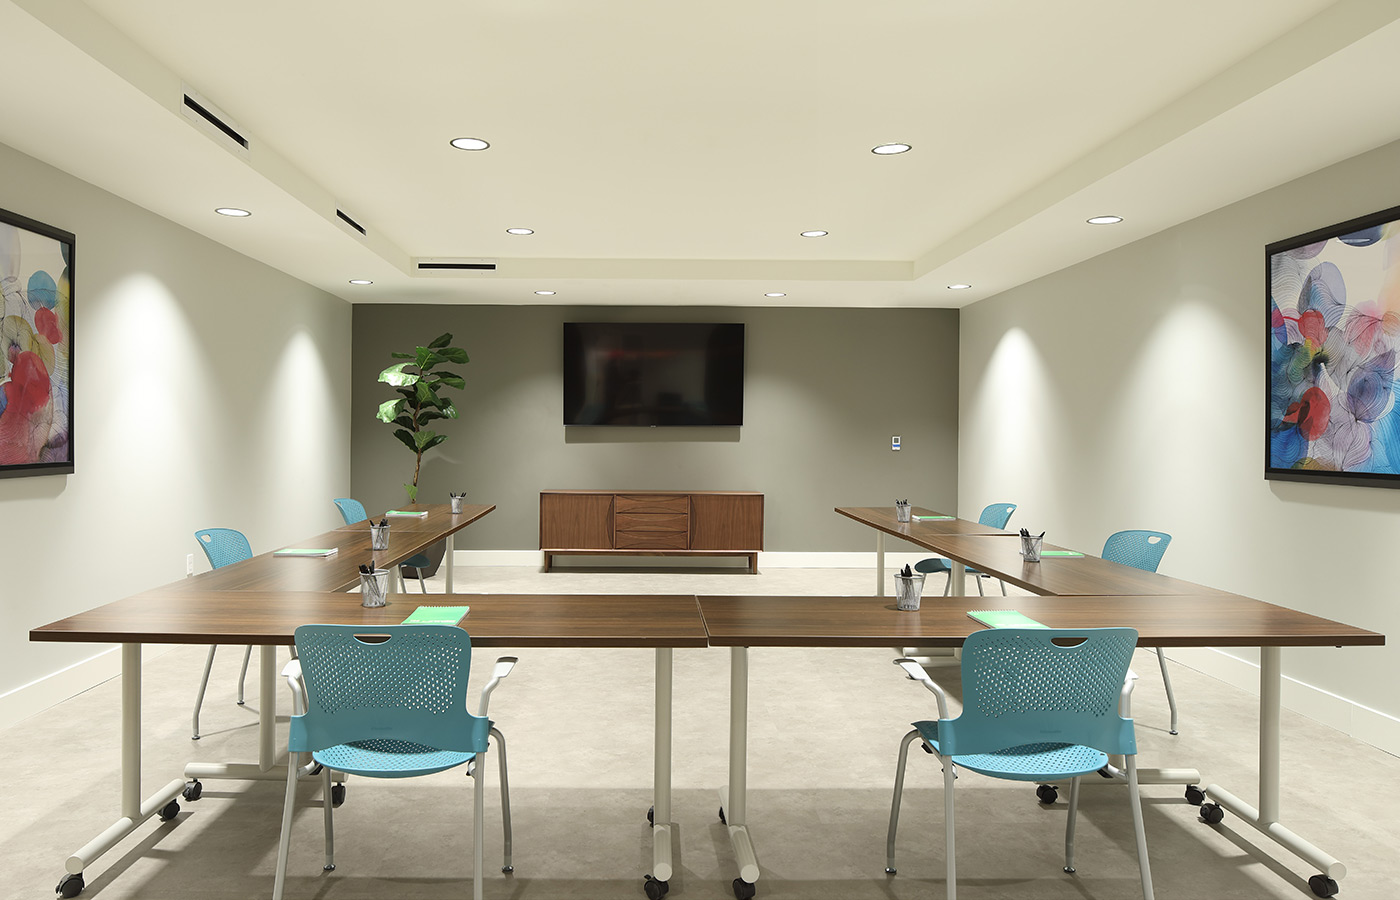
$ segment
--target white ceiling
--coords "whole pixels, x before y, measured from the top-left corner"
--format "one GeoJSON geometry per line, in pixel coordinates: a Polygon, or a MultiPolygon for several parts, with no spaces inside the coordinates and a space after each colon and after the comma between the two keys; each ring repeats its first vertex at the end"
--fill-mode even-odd
{"type": "Polygon", "coordinates": [[[0,33],[7,76],[0,80],[0,141],[352,302],[885,306],[962,306],[1400,137],[1400,3],[1393,0],[978,0],[714,0],[694,7],[651,0],[414,0],[249,0],[222,4],[169,0],[0,0],[0,33]],[[181,114],[184,93],[197,92],[251,141],[240,157],[181,114]],[[415,258],[493,258],[498,271],[419,275],[415,258]],[[447,144],[459,135],[488,139],[490,150],[462,153],[447,144]],[[913,144],[909,154],[876,157],[869,149],[888,140],[913,144]],[[246,207],[254,216],[237,221],[212,214],[214,206],[246,207]],[[1107,212],[1126,217],[1119,226],[1091,227],[1083,219],[1107,212]],[[336,219],[337,207],[367,228],[363,238],[336,219]],[[507,227],[533,227],[532,236],[508,236],[507,227]]]}

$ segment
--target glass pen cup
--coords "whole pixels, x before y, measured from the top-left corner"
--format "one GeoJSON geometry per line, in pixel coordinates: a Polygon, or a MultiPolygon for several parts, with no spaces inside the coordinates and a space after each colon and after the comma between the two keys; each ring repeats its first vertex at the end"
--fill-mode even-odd
{"type": "Polygon", "coordinates": [[[1041,554],[1043,538],[1043,534],[1039,536],[1022,535],[1020,539],[1021,541],[1021,554],[1026,562],[1039,562],[1041,558],[1041,554]]]}
{"type": "Polygon", "coordinates": [[[450,503],[451,513],[456,515],[461,513],[465,500],[465,496],[450,496],[450,503]]]}
{"type": "Polygon", "coordinates": [[[388,582],[391,570],[387,569],[378,569],[368,574],[361,572],[360,578],[362,597],[362,606],[368,608],[384,607],[387,602],[388,582]]]}
{"type": "Polygon", "coordinates": [[[911,522],[911,506],[907,503],[896,503],[896,507],[897,521],[903,523],[911,522]]]}
{"type": "Polygon", "coordinates": [[[920,608],[922,588],[924,584],[925,574],[921,572],[916,572],[910,575],[895,574],[895,593],[897,610],[916,611],[920,608]]]}
{"type": "Polygon", "coordinates": [[[386,524],[370,524],[371,550],[388,550],[389,530],[390,525],[386,524]]]}

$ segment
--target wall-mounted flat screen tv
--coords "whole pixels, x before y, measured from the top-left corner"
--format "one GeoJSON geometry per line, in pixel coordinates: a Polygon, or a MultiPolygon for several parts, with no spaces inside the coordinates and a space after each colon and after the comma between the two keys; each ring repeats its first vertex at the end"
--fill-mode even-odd
{"type": "Polygon", "coordinates": [[[1397,352],[1400,348],[1400,206],[1268,245],[1265,249],[1267,272],[1267,428],[1265,442],[1265,478],[1400,487],[1400,405],[1397,401],[1397,352]]]}
{"type": "Polygon", "coordinates": [[[618,426],[740,426],[743,419],[744,355],[744,325],[740,323],[563,323],[563,420],[565,425],[618,426]]]}

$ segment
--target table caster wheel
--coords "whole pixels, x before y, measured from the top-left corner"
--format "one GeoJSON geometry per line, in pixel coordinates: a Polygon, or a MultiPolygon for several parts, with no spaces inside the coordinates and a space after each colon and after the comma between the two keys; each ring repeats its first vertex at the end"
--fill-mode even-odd
{"type": "Polygon", "coordinates": [[[1067,874],[1076,874],[1076,869],[1071,866],[1063,866],[1063,871],[1067,874]]]}
{"type": "Polygon", "coordinates": [[[1222,807],[1216,803],[1205,803],[1200,808],[1200,814],[1202,819],[1208,824],[1218,824],[1222,822],[1224,817],[1224,812],[1222,807]]]}
{"type": "Polygon", "coordinates": [[[1315,895],[1319,897],[1326,898],[1336,895],[1339,891],[1338,883],[1333,879],[1323,874],[1316,874],[1309,878],[1309,886],[1315,895]]]}
{"type": "Polygon", "coordinates": [[[64,898],[75,898],[83,891],[85,884],[82,873],[70,874],[65,875],[58,884],[55,889],[57,895],[64,898]]]}
{"type": "Polygon", "coordinates": [[[887,875],[893,875],[897,874],[897,868],[888,866],[884,870],[887,875]]]}
{"type": "Polygon", "coordinates": [[[511,874],[515,871],[513,865],[505,865],[501,867],[502,874],[511,874]]]}
{"type": "Polygon", "coordinates": [[[163,821],[171,821],[177,816],[180,810],[180,807],[177,800],[171,800],[166,806],[162,808],[159,814],[159,818],[163,821]]]}
{"type": "Polygon", "coordinates": [[[333,784],[331,790],[331,799],[333,808],[339,808],[345,802],[346,794],[346,786],[343,784],[333,784]]]}
{"type": "Polygon", "coordinates": [[[647,814],[647,820],[649,825],[655,825],[654,816],[654,807],[649,807],[647,814]]]}
{"type": "Polygon", "coordinates": [[[1040,802],[1047,805],[1055,803],[1058,798],[1058,791],[1056,787],[1052,785],[1043,784],[1036,787],[1036,796],[1040,802]]]}
{"type": "Polygon", "coordinates": [[[1204,801],[1205,795],[1198,785],[1188,785],[1185,789],[1185,798],[1188,803],[1199,807],[1204,801]]]}
{"type": "Polygon", "coordinates": [[[735,878],[732,884],[736,900],[750,900],[756,895],[756,886],[752,883],[746,882],[739,878],[735,878]]]}
{"type": "Polygon", "coordinates": [[[647,874],[644,878],[644,892],[649,900],[660,900],[669,892],[669,885],[667,881],[658,880],[647,874]]]}
{"type": "Polygon", "coordinates": [[[182,792],[182,796],[188,801],[193,802],[199,800],[202,795],[202,784],[199,780],[195,780],[186,785],[182,792]]]}
{"type": "Polygon", "coordinates": [[[718,816],[719,820],[722,824],[727,824],[727,822],[724,809],[721,807],[718,812],[718,816]]]}

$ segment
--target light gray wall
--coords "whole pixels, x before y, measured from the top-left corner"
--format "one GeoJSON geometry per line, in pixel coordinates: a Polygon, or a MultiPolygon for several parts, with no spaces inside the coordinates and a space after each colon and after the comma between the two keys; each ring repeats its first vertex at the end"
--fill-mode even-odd
{"type": "Polygon", "coordinates": [[[0,479],[0,553],[4,574],[0,592],[0,696],[100,652],[96,645],[30,643],[27,632],[33,627],[183,577],[186,553],[196,553],[199,572],[209,568],[193,537],[194,529],[222,524],[246,532],[256,552],[333,527],[339,520],[329,500],[349,485],[349,305],[8,147],[0,146],[0,206],[76,234],[74,357],[74,475],[0,479]]]}
{"type": "Polygon", "coordinates": [[[455,396],[463,418],[444,426],[450,440],[425,456],[421,499],[443,503],[449,490],[467,490],[470,501],[495,503],[499,509],[459,536],[458,549],[534,549],[538,547],[538,492],[560,488],[757,490],[765,493],[766,550],[870,550],[870,532],[831,512],[837,505],[879,505],[904,497],[934,508],[956,503],[956,442],[957,312],[952,310],[474,307],[356,305],[354,314],[353,481],[356,494],[372,511],[403,503],[401,484],[412,478],[413,456],[374,415],[379,402],[396,396],[376,375],[393,361],[390,356],[450,331],[472,359],[461,371],[469,387],[455,396]],[[562,322],[563,321],[738,321],[746,323],[745,425],[738,428],[567,428],[562,425],[562,322]],[[891,435],[902,435],[905,449],[895,454],[888,447],[891,435]]]}
{"type": "MultiPolygon", "coordinates": [[[[1388,634],[1400,632],[1393,547],[1400,530],[1400,490],[1266,482],[1263,478],[1265,340],[1264,245],[1400,203],[1400,143],[1349,160],[970,307],[962,316],[960,399],[960,489],[964,497],[994,492],[1021,503],[1016,519],[1058,543],[1097,551],[1109,532],[1148,527],[1174,534],[1161,571],[1388,634]]],[[[1400,648],[1286,649],[1284,674],[1392,716],[1400,715],[1400,700],[1392,689],[1400,648]]]]}

